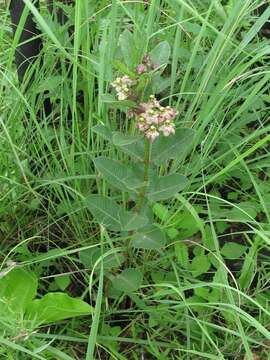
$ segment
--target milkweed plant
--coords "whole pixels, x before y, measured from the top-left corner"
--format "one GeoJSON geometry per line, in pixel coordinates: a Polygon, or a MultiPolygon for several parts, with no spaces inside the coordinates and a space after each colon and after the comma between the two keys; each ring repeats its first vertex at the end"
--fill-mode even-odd
{"type": "MultiPolygon", "coordinates": [[[[158,87],[159,83],[166,81],[163,74],[167,64],[159,63],[152,58],[151,53],[143,56],[141,62],[132,69],[122,64],[118,67],[118,71],[110,87],[110,96],[114,96],[113,104],[121,111],[125,110],[126,131],[115,131],[107,124],[100,123],[93,128],[94,132],[117,149],[116,155],[123,152],[125,161],[121,162],[110,157],[100,156],[94,159],[94,163],[97,174],[97,185],[102,178],[109,186],[109,197],[101,194],[102,188],[98,186],[99,194],[92,194],[85,200],[88,208],[96,220],[103,228],[121,238],[127,238],[127,254],[132,254],[132,249],[158,250],[165,246],[168,241],[166,231],[158,222],[155,211],[159,202],[170,200],[188,185],[188,179],[183,175],[177,172],[179,161],[184,159],[190,146],[194,132],[192,129],[180,127],[179,111],[169,103],[163,102],[158,87]]],[[[159,45],[162,50],[167,43],[159,45]]],[[[126,273],[136,269],[126,269],[126,273]]]]}

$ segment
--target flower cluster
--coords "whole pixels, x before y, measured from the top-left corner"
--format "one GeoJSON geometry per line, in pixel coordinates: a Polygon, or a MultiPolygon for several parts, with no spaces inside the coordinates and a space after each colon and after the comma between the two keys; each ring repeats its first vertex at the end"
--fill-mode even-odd
{"type": "Polygon", "coordinates": [[[161,106],[159,102],[154,95],[150,95],[150,100],[146,103],[141,103],[136,114],[137,127],[152,143],[162,132],[164,136],[168,136],[175,133],[175,126],[173,121],[178,114],[176,110],[169,106],[165,107],[161,106]]]}
{"type": "Polygon", "coordinates": [[[140,75],[149,71],[157,69],[159,66],[159,64],[155,64],[151,63],[151,60],[149,54],[146,54],[143,58],[143,59],[142,63],[137,66],[136,70],[137,74],[139,74],[140,75]]]}
{"type": "Polygon", "coordinates": [[[117,77],[115,81],[111,84],[114,89],[115,89],[117,94],[118,100],[126,100],[129,96],[131,92],[131,87],[136,84],[136,81],[132,80],[129,76],[126,75],[122,77],[117,77]]]}

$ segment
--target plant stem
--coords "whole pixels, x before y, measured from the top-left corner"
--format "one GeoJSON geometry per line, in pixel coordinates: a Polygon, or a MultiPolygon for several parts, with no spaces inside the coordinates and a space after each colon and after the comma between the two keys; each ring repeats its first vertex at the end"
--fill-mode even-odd
{"type": "Polygon", "coordinates": [[[137,208],[136,207],[137,212],[140,212],[144,204],[145,200],[146,191],[148,186],[149,176],[150,159],[151,153],[151,142],[147,139],[145,139],[144,150],[144,168],[143,185],[139,193],[139,198],[137,208]]]}

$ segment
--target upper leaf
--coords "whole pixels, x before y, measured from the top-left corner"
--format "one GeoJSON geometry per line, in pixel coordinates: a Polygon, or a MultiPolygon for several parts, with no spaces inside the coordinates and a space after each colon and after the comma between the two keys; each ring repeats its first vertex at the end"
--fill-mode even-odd
{"type": "Polygon", "coordinates": [[[111,159],[103,157],[100,157],[96,159],[95,158],[94,162],[97,169],[101,174],[110,184],[123,191],[126,190],[126,191],[135,189],[142,186],[142,182],[131,169],[127,166],[111,159]]]}
{"type": "Polygon", "coordinates": [[[112,141],[112,133],[110,129],[106,126],[105,125],[100,123],[100,124],[95,125],[92,129],[92,131],[104,138],[106,140],[112,141]]]}
{"type": "Polygon", "coordinates": [[[153,143],[152,152],[152,160],[156,165],[160,165],[166,161],[170,159],[179,159],[183,158],[183,156],[187,154],[187,152],[190,148],[194,134],[194,130],[187,128],[182,128],[177,130],[174,136],[165,137],[161,136],[153,143]]]}
{"type": "Polygon", "coordinates": [[[241,244],[233,242],[228,242],[222,247],[221,252],[221,253],[225,258],[230,259],[237,259],[241,257],[246,252],[247,248],[248,247],[241,244]]]}
{"type": "Polygon", "coordinates": [[[144,141],[142,137],[140,136],[136,136],[124,135],[118,132],[114,132],[113,135],[113,142],[115,146],[116,146],[128,155],[132,157],[136,160],[139,161],[143,161],[144,157],[144,141]]]}
{"type": "Polygon", "coordinates": [[[140,135],[133,135],[123,134],[119,132],[113,132],[113,142],[115,146],[123,146],[132,144],[138,142],[143,137],[140,135]]]}
{"type": "Polygon", "coordinates": [[[144,216],[140,215],[136,213],[129,212],[125,210],[113,200],[101,195],[90,195],[86,200],[87,206],[94,216],[99,223],[103,225],[110,230],[117,231],[130,231],[138,229],[146,225],[149,220],[144,216]]]}
{"type": "Polygon", "coordinates": [[[133,54],[135,49],[134,45],[134,41],[132,33],[127,29],[123,31],[119,38],[119,42],[122,54],[123,57],[126,65],[130,68],[134,67],[133,66],[133,54]]]}
{"type": "Polygon", "coordinates": [[[161,177],[153,178],[150,182],[149,188],[148,189],[147,198],[151,201],[159,201],[168,199],[172,197],[178,192],[184,188],[188,183],[188,181],[186,177],[182,175],[178,174],[172,174],[170,175],[161,177]]]}
{"type": "Polygon", "coordinates": [[[171,52],[170,44],[166,41],[162,41],[151,51],[150,56],[151,60],[154,64],[158,64],[159,66],[166,65],[168,64],[171,52]]]}

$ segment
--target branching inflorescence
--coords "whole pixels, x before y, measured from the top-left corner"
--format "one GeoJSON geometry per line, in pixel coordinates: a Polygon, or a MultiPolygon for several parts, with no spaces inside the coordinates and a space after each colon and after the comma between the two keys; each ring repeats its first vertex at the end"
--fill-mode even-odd
{"type": "MultiPolygon", "coordinates": [[[[137,100],[135,105],[128,110],[128,117],[130,118],[134,117],[136,121],[136,126],[139,131],[142,132],[147,139],[152,142],[162,134],[167,137],[167,136],[175,134],[175,126],[174,121],[178,113],[175,109],[169,106],[163,107],[154,95],[150,95],[147,102],[144,102],[138,99],[140,98],[136,92],[136,86],[139,82],[139,79],[131,79],[127,74],[122,77],[117,77],[115,81],[113,81],[111,85],[115,89],[117,97],[120,101],[131,99],[137,99],[137,100]]],[[[157,64],[152,64],[149,56],[147,53],[143,59],[142,63],[137,66],[136,70],[138,77],[151,71],[155,70],[160,66],[157,64]]]]}

